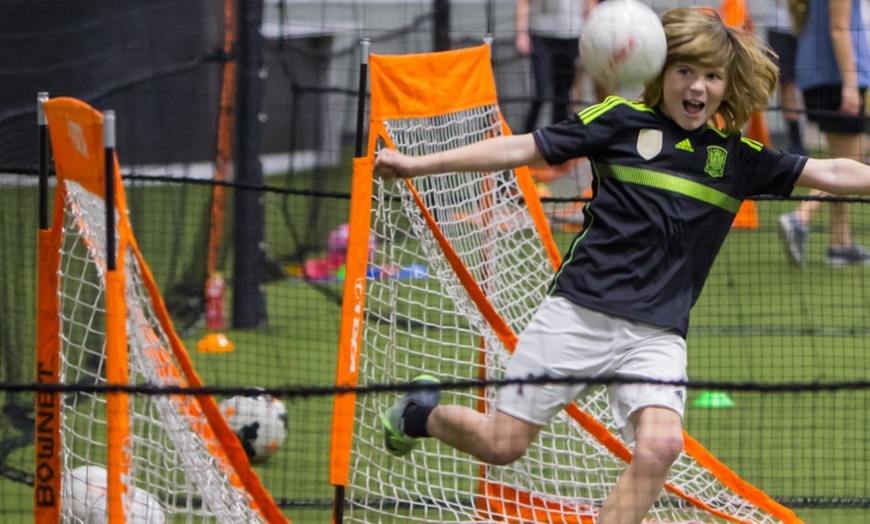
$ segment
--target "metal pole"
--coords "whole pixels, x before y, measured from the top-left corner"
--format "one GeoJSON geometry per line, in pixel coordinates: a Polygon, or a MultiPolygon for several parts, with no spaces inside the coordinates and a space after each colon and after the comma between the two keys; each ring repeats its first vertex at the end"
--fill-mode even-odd
{"type": "Polygon", "coordinates": [[[370,41],[367,39],[363,39],[360,44],[360,52],[361,50],[359,73],[357,113],[356,130],[355,155],[358,158],[363,156],[364,135],[365,106],[367,95],[367,86],[368,84],[367,77],[370,49],[370,41]]]}
{"type": "Polygon", "coordinates": [[[107,109],[103,114],[103,139],[104,155],[105,197],[106,243],[106,262],[108,271],[116,271],[115,214],[115,191],[114,168],[115,134],[115,112],[107,109]]]}
{"type": "Polygon", "coordinates": [[[38,143],[38,149],[39,201],[39,229],[48,229],[48,198],[47,194],[48,160],[48,125],[43,105],[49,98],[48,92],[39,92],[37,96],[38,143]]]}
{"type": "Polygon", "coordinates": [[[433,11],[434,18],[433,23],[434,40],[433,45],[435,51],[443,51],[451,49],[450,34],[450,0],[434,0],[433,11]]]}
{"type": "MultiPolygon", "coordinates": [[[[264,181],[261,163],[259,159],[262,125],[259,119],[263,94],[263,80],[260,75],[263,61],[263,46],[260,31],[263,14],[262,0],[239,0],[238,7],[239,18],[238,41],[239,58],[237,79],[238,83],[236,109],[236,182],[241,185],[260,188],[264,181]]],[[[258,189],[238,188],[236,192],[234,204],[235,210],[234,232],[235,246],[233,277],[233,312],[232,325],[236,328],[255,328],[266,320],[265,295],[261,287],[265,261],[263,246],[265,239],[265,216],[262,192],[258,189]]]]}

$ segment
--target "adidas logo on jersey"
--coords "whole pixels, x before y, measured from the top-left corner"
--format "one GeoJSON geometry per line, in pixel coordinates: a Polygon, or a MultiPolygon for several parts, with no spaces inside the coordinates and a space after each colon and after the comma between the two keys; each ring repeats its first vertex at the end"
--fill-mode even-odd
{"type": "Polygon", "coordinates": [[[675,147],[677,149],[684,150],[690,152],[694,152],[694,150],[688,138],[686,138],[676,144],[675,147]]]}

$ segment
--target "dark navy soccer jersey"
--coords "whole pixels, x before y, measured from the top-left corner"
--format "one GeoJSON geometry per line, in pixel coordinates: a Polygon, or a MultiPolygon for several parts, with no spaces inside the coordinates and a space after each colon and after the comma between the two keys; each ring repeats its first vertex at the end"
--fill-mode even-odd
{"type": "Polygon", "coordinates": [[[677,330],[684,338],[687,334],[690,310],[697,300],[717,254],[744,199],[758,194],[789,196],[807,158],[773,150],[737,134],[727,135],[709,125],[687,132],[659,111],[619,97],[610,97],[566,121],[533,132],[538,149],[549,164],[556,165],[577,157],[589,157],[593,174],[593,198],[584,208],[585,224],[583,231],[573,240],[549,291],[584,307],[631,320],[677,330]]]}

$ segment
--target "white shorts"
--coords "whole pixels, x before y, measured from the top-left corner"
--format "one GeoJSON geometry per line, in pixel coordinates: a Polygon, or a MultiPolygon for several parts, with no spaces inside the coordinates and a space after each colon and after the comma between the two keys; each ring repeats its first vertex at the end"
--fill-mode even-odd
{"type": "MultiPolygon", "coordinates": [[[[520,337],[507,369],[506,378],[511,379],[546,376],[557,378],[579,377],[584,378],[608,377],[682,382],[687,380],[685,340],[673,330],[627,320],[581,307],[561,297],[547,297],[520,337]]],[[[543,426],[562,409],[595,384],[559,384],[528,384],[503,386],[499,391],[496,406],[499,411],[533,424],[543,426]]],[[[686,388],[681,385],[622,383],[607,385],[608,397],[615,422],[628,442],[634,441],[634,428],[629,422],[631,415],[641,408],[655,406],[668,408],[683,416],[686,388]]]]}

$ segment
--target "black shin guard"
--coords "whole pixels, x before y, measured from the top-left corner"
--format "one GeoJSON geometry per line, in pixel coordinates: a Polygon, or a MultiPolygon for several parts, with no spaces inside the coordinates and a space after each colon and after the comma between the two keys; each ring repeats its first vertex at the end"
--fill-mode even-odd
{"type": "Polygon", "coordinates": [[[426,428],[426,424],[430,414],[434,410],[435,406],[421,406],[413,403],[408,405],[403,414],[403,432],[410,437],[415,438],[430,436],[426,428]]]}

